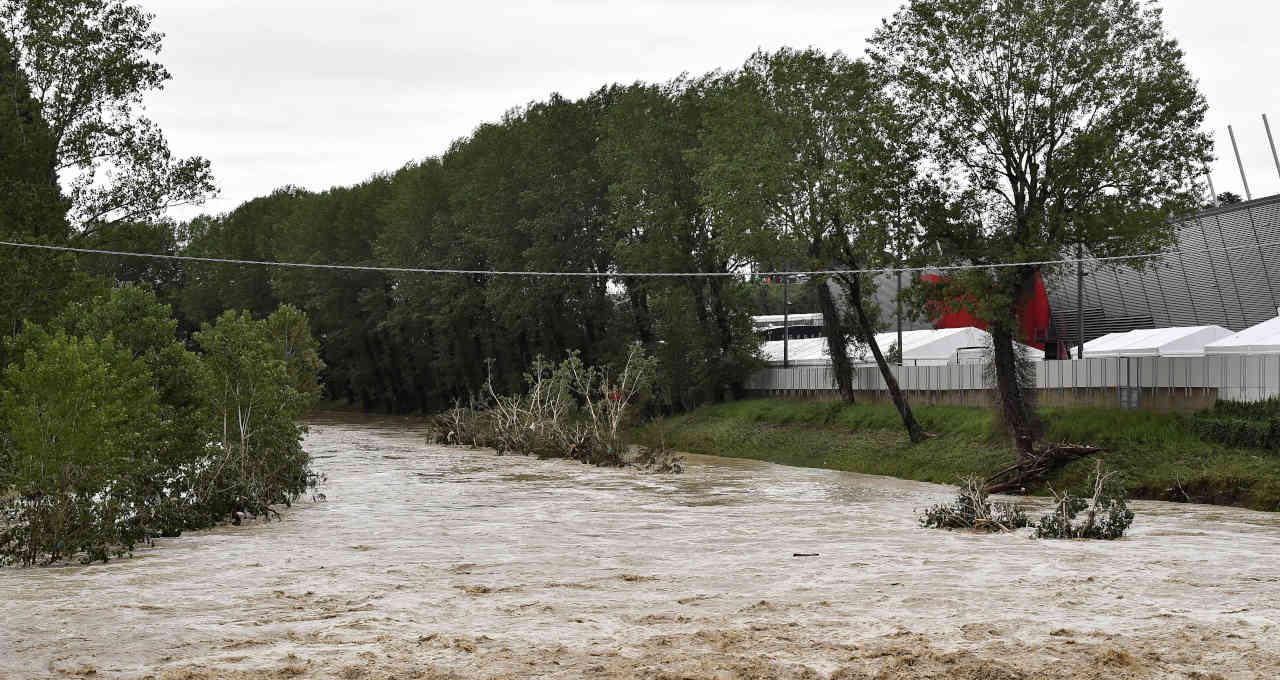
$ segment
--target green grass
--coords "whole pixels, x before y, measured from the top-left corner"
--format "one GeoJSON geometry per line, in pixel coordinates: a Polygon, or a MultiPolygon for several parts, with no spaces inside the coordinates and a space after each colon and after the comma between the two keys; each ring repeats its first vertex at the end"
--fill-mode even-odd
{"type": "MultiPolygon", "coordinates": [[[[998,433],[991,410],[946,406],[917,406],[914,411],[926,430],[938,436],[913,446],[903,430],[895,408],[886,404],[845,405],[841,403],[776,399],[755,399],[704,407],[688,413],[655,421],[631,432],[637,442],[653,446],[665,438],[666,445],[685,452],[762,460],[788,465],[850,471],[949,484],[970,473],[988,476],[1012,463],[1012,453],[1006,439],[998,433]]],[[[1137,498],[1229,504],[1269,511],[1280,511],[1280,455],[1260,450],[1233,448],[1201,440],[1190,428],[1188,416],[1175,413],[1117,409],[1057,407],[1042,410],[1048,440],[1096,445],[1106,449],[1099,457],[1108,467],[1122,472],[1132,495],[1137,498]]],[[[1085,459],[1071,463],[1046,482],[1055,489],[1082,492],[1095,462],[1085,459]]],[[[1046,494],[1047,486],[1031,490],[1046,494]]]]}

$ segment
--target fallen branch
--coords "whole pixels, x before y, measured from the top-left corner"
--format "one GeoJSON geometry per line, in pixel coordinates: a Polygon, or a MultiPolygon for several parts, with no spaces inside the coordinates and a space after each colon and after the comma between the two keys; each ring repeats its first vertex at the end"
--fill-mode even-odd
{"type": "Polygon", "coordinates": [[[1091,446],[1068,444],[1054,444],[1038,450],[1034,450],[1021,461],[993,475],[986,480],[986,493],[997,493],[1024,492],[1028,486],[1047,478],[1055,471],[1073,460],[1101,453],[1103,449],[1091,446]]]}

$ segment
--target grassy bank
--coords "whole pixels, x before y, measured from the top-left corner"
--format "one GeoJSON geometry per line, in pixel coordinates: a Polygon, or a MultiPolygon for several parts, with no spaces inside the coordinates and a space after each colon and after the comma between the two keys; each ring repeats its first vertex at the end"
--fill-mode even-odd
{"type": "MultiPolygon", "coordinates": [[[[710,406],[649,424],[632,432],[638,443],[654,445],[664,438],[667,445],[686,452],[762,460],[788,465],[834,469],[941,483],[954,483],[959,476],[972,473],[989,475],[1012,463],[1012,454],[1005,440],[997,434],[991,411],[964,407],[918,406],[915,412],[927,431],[937,435],[921,445],[911,445],[891,404],[844,405],[840,403],[773,399],[756,399],[710,406]]],[[[1188,416],[1167,412],[1090,408],[1050,408],[1041,411],[1049,426],[1048,440],[1100,445],[1105,451],[1100,457],[1108,467],[1122,471],[1134,498],[1235,505],[1269,511],[1280,511],[1280,455],[1259,450],[1229,447],[1203,441],[1190,428],[1188,416]]],[[[1093,460],[1074,461],[1047,482],[1055,488],[1082,491],[1093,460]]]]}

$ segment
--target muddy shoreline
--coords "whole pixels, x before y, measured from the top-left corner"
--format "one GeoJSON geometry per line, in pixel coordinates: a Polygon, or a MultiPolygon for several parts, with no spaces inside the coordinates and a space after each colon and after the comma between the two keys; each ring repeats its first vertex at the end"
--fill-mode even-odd
{"type": "Polygon", "coordinates": [[[949,498],[947,487],[862,475],[691,455],[684,475],[667,477],[427,445],[410,421],[331,413],[313,425],[306,444],[328,479],[325,502],[303,502],[275,521],[194,532],[105,565],[0,570],[0,678],[583,678],[1280,678],[1280,516],[1232,508],[1139,501],[1131,535],[1118,542],[1035,541],[1023,535],[988,536],[918,529],[911,512],[949,498]]]}

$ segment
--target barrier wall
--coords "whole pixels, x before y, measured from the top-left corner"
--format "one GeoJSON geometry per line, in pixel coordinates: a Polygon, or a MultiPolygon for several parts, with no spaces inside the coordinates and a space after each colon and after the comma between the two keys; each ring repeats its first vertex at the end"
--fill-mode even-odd
{"type": "MultiPolygon", "coordinates": [[[[1189,357],[1126,357],[1036,362],[1035,386],[1043,403],[1118,403],[1124,407],[1203,408],[1217,400],[1256,401],[1280,395],[1280,354],[1189,357]]],[[[979,395],[966,394],[990,388],[987,362],[938,366],[892,366],[901,388],[931,403],[981,403],[979,395]]],[[[766,367],[749,378],[746,389],[758,393],[815,395],[835,391],[835,375],[831,366],[766,367]]],[[[872,366],[853,369],[853,389],[868,396],[887,391],[879,369],[872,366]]]]}

